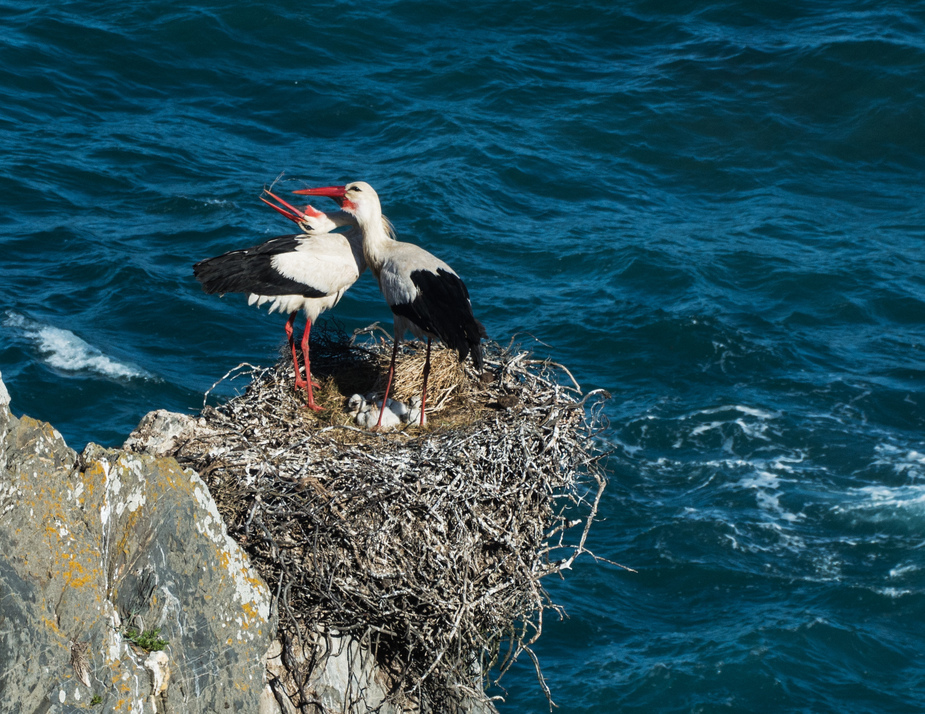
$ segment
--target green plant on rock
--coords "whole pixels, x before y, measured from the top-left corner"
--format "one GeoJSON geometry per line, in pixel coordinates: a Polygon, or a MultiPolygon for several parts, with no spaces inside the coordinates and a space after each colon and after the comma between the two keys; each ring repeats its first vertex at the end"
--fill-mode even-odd
{"type": "Polygon", "coordinates": [[[123,636],[137,646],[149,652],[163,650],[169,642],[160,637],[160,629],[139,631],[134,629],[128,629],[124,632],[123,636]]]}

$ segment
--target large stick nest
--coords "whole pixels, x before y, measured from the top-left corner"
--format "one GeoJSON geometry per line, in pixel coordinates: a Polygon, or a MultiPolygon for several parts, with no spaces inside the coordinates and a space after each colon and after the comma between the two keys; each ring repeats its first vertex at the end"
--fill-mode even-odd
{"type": "MultiPolygon", "coordinates": [[[[472,701],[486,703],[485,686],[495,682],[524,651],[537,663],[530,646],[541,633],[543,611],[554,606],[541,584],[542,578],[566,569],[581,552],[605,484],[591,437],[600,424],[600,399],[585,397],[563,367],[487,342],[483,375],[459,364],[454,352],[434,346],[428,393],[428,425],[382,434],[357,429],[343,409],[350,394],[376,388],[387,368],[391,345],[372,328],[361,340],[325,328],[312,330],[312,372],[322,382],[315,398],[326,410],[318,414],[304,408],[304,395],[293,391],[292,359],[284,352],[273,368],[242,367],[225,377],[250,376],[246,392],[201,414],[216,436],[186,444],[179,453],[205,477],[231,534],[246,548],[264,578],[277,592],[281,627],[298,632],[350,633],[367,644],[392,677],[394,700],[437,711],[453,711],[472,701]]],[[[400,356],[395,390],[404,399],[419,390],[424,347],[407,345],[400,356]]]]}

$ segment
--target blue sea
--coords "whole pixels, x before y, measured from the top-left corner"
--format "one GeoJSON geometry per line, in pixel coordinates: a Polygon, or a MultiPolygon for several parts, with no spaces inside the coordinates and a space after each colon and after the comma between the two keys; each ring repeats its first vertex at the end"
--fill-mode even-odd
{"type": "MultiPolygon", "coordinates": [[[[377,189],[401,239],[419,243],[451,264],[466,279],[476,314],[496,342],[518,342],[567,366],[584,389],[606,388],[608,490],[589,546],[601,558],[631,566],[635,573],[587,556],[547,588],[568,617],[548,616],[535,649],[559,712],[751,712],[925,712],[925,3],[854,0],[649,0],[515,3],[395,0],[369,3],[72,0],[56,4],[0,1],[0,367],[15,412],[49,421],[78,449],[89,441],[118,446],[146,412],[158,408],[196,413],[208,388],[238,363],[272,364],[284,339],[283,318],[248,306],[242,296],[206,296],[191,273],[194,261],[293,231],[257,198],[275,180],[275,192],[365,179],[377,189]]],[[[390,314],[368,273],[326,317],[348,332],[379,320],[390,330],[390,314]]],[[[525,656],[503,680],[501,713],[549,711],[531,663],[525,656]]]]}

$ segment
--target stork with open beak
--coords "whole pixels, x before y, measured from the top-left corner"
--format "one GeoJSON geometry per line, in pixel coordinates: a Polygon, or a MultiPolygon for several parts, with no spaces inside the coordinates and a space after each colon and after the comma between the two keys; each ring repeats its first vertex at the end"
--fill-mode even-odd
{"type": "Polygon", "coordinates": [[[467,288],[456,272],[447,264],[419,246],[396,240],[390,225],[383,220],[379,196],[367,182],[354,182],[343,186],[301,189],[294,192],[301,195],[330,197],[335,200],[344,212],[354,217],[362,236],[362,245],[365,261],[377,279],[382,293],[394,316],[394,342],[381,415],[391,387],[399,344],[407,330],[427,341],[421,402],[421,426],[424,422],[427,382],[430,369],[430,348],[432,339],[438,338],[458,353],[461,362],[471,355],[475,368],[482,370],[482,357],[480,339],[486,337],[484,327],[474,316],[467,288]]]}
{"type": "Polygon", "coordinates": [[[276,204],[261,196],[262,200],[301,228],[302,234],[280,236],[254,247],[233,251],[196,263],[193,267],[195,276],[208,294],[236,292],[248,294],[248,305],[270,303],[269,312],[279,311],[290,313],[285,328],[291,351],[295,373],[295,389],[304,389],[307,395],[307,406],[316,412],[322,409],[314,402],[309,355],[309,341],[311,326],[322,312],[335,306],[346,291],[367,268],[362,249],[362,234],[353,215],[343,211],[321,212],[308,205],[303,209],[296,208],[269,191],[264,191],[276,204]],[[302,380],[293,333],[293,323],[300,309],[305,312],[306,323],[301,342],[305,373],[302,380]],[[350,226],[344,233],[330,232],[341,226],[350,226]]]}

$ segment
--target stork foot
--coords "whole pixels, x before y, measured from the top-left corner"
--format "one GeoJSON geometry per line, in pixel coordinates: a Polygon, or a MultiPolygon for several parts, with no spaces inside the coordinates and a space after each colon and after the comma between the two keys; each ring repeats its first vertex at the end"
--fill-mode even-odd
{"type": "MultiPolygon", "coordinates": [[[[303,390],[307,391],[308,382],[300,377],[294,382],[294,390],[296,391],[303,390]]],[[[311,384],[312,389],[320,389],[320,384],[312,379],[311,384]]]]}
{"type": "Polygon", "coordinates": [[[314,400],[312,388],[318,389],[318,385],[313,381],[310,382],[303,379],[300,377],[296,379],[294,386],[295,391],[303,390],[307,398],[307,402],[305,406],[317,412],[323,411],[323,408],[317,405],[314,400]]]}

